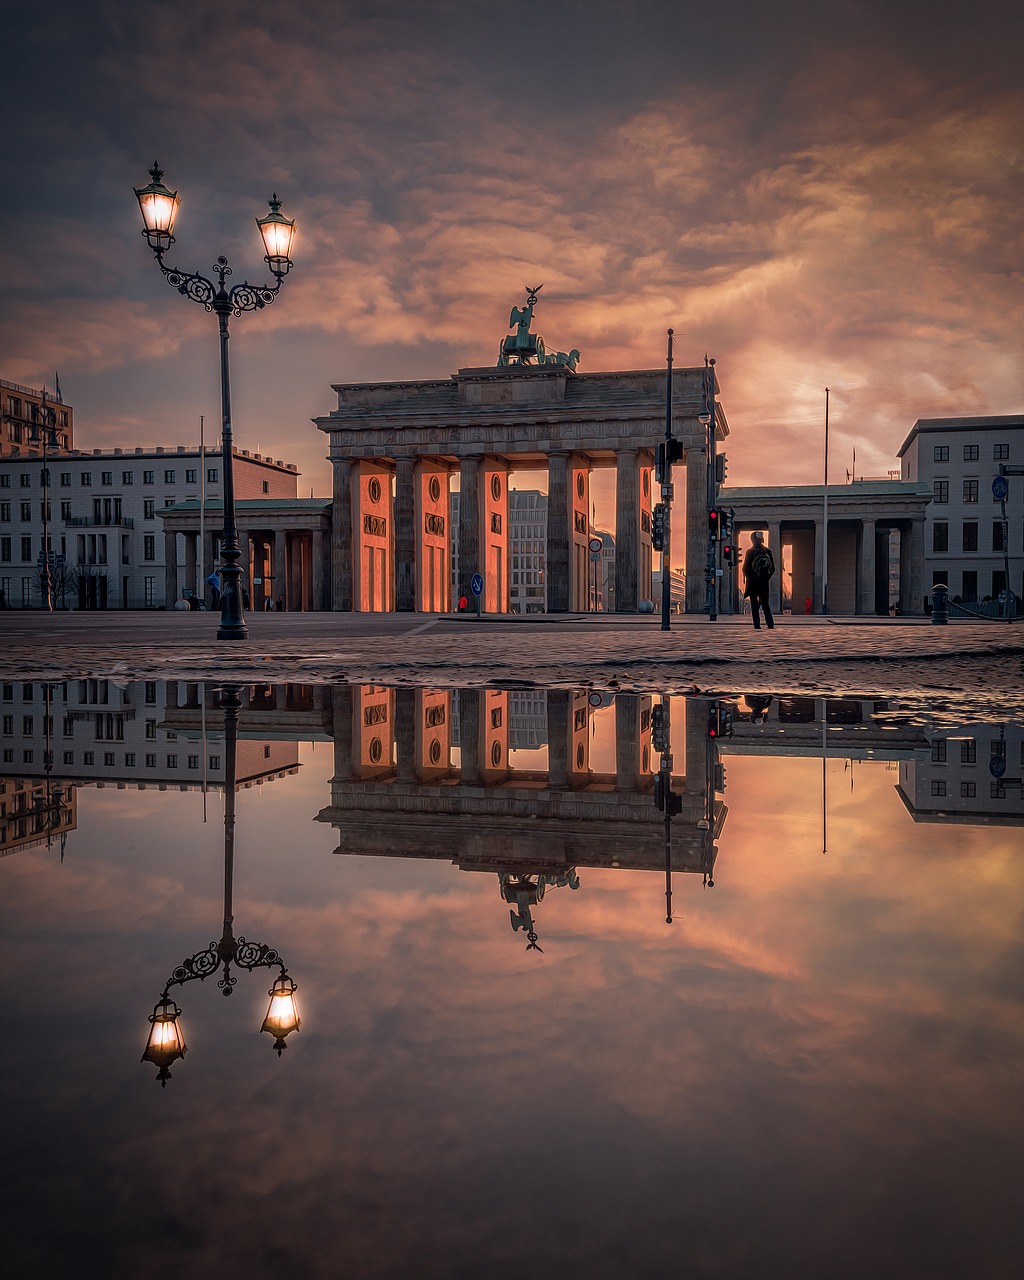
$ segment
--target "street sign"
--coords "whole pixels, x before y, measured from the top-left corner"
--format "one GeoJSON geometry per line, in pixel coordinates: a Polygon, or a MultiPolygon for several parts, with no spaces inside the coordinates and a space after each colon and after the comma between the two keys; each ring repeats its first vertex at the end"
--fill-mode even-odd
{"type": "Polygon", "coordinates": [[[1006,761],[1004,756],[1000,755],[992,755],[989,762],[989,771],[992,777],[996,779],[1002,778],[1006,770],[1006,761]]]}
{"type": "Polygon", "coordinates": [[[1007,477],[1000,475],[993,478],[992,483],[992,490],[993,498],[997,501],[1002,501],[1006,499],[1009,489],[1007,477]]]}
{"type": "Polygon", "coordinates": [[[601,694],[595,691],[590,693],[588,700],[590,706],[594,708],[599,708],[603,702],[603,698],[601,694]]]}
{"type": "Polygon", "coordinates": [[[590,552],[590,560],[595,563],[599,562],[601,558],[601,554],[598,552],[590,552]]]}
{"type": "Polygon", "coordinates": [[[478,597],[482,594],[484,585],[482,576],[478,573],[475,573],[472,578],[471,583],[471,593],[478,597]]]}
{"type": "Polygon", "coordinates": [[[603,540],[597,537],[592,537],[589,541],[589,549],[592,554],[597,555],[603,550],[603,540]]]}

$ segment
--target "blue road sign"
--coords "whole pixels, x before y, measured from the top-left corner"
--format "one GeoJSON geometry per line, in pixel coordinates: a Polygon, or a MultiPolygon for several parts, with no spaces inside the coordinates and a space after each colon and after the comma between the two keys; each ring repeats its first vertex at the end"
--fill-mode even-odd
{"type": "Polygon", "coordinates": [[[998,779],[1004,776],[1006,769],[1006,761],[1004,756],[1000,755],[991,755],[989,763],[989,770],[992,777],[998,779]]]}
{"type": "Polygon", "coordinates": [[[484,585],[482,576],[478,573],[473,575],[471,582],[471,590],[474,595],[479,597],[482,593],[484,585]]]}
{"type": "Polygon", "coordinates": [[[1009,487],[1007,477],[1000,475],[993,478],[992,483],[992,488],[993,498],[998,501],[1005,500],[1008,494],[1009,487]]]}

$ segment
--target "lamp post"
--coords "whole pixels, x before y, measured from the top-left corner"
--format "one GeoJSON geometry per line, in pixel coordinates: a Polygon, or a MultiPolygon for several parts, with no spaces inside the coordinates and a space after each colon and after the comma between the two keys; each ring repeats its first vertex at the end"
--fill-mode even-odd
{"type": "Polygon", "coordinates": [[[265,259],[276,281],[273,286],[248,284],[247,280],[228,289],[224,281],[232,272],[226,258],[220,255],[213,269],[219,278],[216,284],[199,274],[183,272],[165,265],[163,256],[174,242],[173,230],[180,202],[178,193],[170,191],[161,181],[163,173],[155,162],[147,186],[135,190],[144,223],[144,234],[168,283],[183,295],[218,316],[222,415],[222,441],[224,524],[221,551],[221,619],[216,638],[226,640],[244,640],[249,638],[243,615],[239,560],[241,555],[235,518],[229,364],[229,316],[262,309],[273,302],[292,264],[291,255],[296,223],[282,216],[276,192],[269,202],[270,213],[256,220],[266,249],[265,259]]]}
{"type": "Polygon", "coordinates": [[[55,409],[47,403],[44,389],[41,405],[32,405],[32,422],[30,430],[30,443],[42,445],[42,470],[41,474],[43,541],[40,562],[40,576],[43,589],[44,606],[48,612],[53,612],[53,586],[51,572],[51,554],[49,544],[49,487],[48,449],[57,449],[59,444],[55,409]]]}
{"type": "Polygon", "coordinates": [[[261,1028],[275,1036],[274,1046],[279,1057],[286,1047],[285,1036],[300,1029],[300,1020],[294,998],[297,989],[277,951],[269,946],[234,936],[232,912],[235,811],[236,747],[240,705],[239,685],[224,686],[222,705],[224,711],[225,761],[224,917],[221,938],[185,960],[173,970],[149,1019],[150,1031],[141,1061],[148,1061],[159,1067],[157,1078],[163,1088],[170,1077],[169,1066],[188,1051],[179,1020],[181,1011],[169,994],[172,987],[196,980],[204,981],[224,968],[217,985],[226,997],[231,994],[238,980],[231,972],[231,965],[249,972],[256,968],[277,967],[280,971],[269,992],[270,1004],[261,1028]]]}
{"type": "MultiPolygon", "coordinates": [[[[699,422],[707,428],[706,454],[707,460],[707,508],[710,526],[710,516],[716,505],[717,490],[716,471],[716,429],[715,412],[716,406],[715,359],[705,356],[706,365],[704,375],[704,409],[699,415],[699,422]]],[[[718,593],[717,572],[717,533],[713,536],[709,526],[706,562],[706,606],[710,622],[717,620],[717,597],[718,593]]]]}

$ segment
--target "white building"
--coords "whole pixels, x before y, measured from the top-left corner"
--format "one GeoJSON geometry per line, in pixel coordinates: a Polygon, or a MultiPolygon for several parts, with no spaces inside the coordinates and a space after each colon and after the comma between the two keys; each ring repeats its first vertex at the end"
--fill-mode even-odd
{"type": "MultiPolygon", "coordinates": [[[[163,608],[174,603],[166,600],[165,535],[159,512],[180,502],[199,499],[204,483],[207,500],[222,499],[222,470],[220,453],[179,446],[153,449],[74,451],[49,457],[45,471],[41,457],[16,454],[0,458],[0,584],[7,607],[32,608],[42,603],[39,557],[44,548],[44,522],[48,550],[64,557],[64,566],[55,574],[55,606],[66,608],[163,608]]],[[[295,498],[298,474],[296,466],[237,449],[234,455],[235,496],[238,500],[263,497],[295,498]]],[[[212,571],[220,513],[210,521],[207,563],[212,571]]]]}
{"type": "MultiPolygon", "coordinates": [[[[1002,465],[1024,467],[1024,415],[924,419],[917,421],[899,450],[902,480],[930,484],[934,496],[926,511],[924,581],[926,591],[939,581],[948,585],[951,597],[970,603],[998,597],[1006,585],[1002,519],[999,502],[993,498],[992,483],[1002,465]]],[[[1007,476],[1008,554],[1011,586],[1018,596],[1024,595],[1024,474],[1007,476]]]]}

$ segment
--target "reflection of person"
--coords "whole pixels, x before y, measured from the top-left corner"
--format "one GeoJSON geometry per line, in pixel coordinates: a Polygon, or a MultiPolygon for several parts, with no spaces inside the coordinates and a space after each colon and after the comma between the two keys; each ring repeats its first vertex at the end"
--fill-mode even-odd
{"type": "Polygon", "coordinates": [[[764,533],[756,529],[751,536],[751,545],[745,555],[742,567],[745,581],[744,596],[750,600],[753,625],[755,629],[760,629],[760,613],[763,609],[766,624],[769,629],[774,629],[774,621],[769,604],[769,583],[776,570],[774,557],[770,549],[764,542],[764,533]]]}
{"type": "Polygon", "coordinates": [[[750,722],[754,725],[763,725],[767,712],[773,700],[771,695],[759,695],[745,694],[744,698],[750,713],[750,722]]]}

